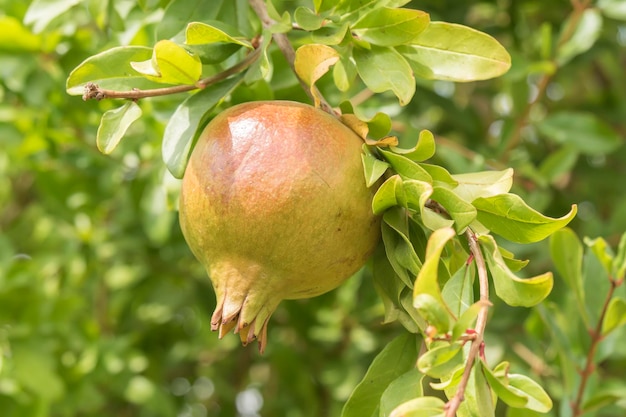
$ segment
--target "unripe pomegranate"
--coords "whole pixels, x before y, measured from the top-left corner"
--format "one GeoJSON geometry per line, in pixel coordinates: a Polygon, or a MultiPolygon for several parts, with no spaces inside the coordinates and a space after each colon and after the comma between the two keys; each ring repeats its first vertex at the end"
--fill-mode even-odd
{"type": "Polygon", "coordinates": [[[247,102],[230,108],[218,115],[207,125],[193,151],[183,179],[180,203],[180,221],[183,233],[193,253],[206,268],[216,293],[217,306],[211,320],[212,330],[219,330],[219,338],[234,327],[244,345],[257,338],[261,352],[265,349],[268,320],[281,300],[307,298],[330,291],[362,267],[380,239],[379,218],[372,214],[371,203],[374,190],[366,188],[360,154],[363,142],[355,133],[331,115],[305,104],[286,101],[247,102]]]}

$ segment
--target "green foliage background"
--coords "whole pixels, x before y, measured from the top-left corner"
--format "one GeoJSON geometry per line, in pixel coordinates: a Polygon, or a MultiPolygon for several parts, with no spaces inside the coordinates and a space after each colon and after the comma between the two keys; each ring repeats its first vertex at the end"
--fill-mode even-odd
{"type": "MultiPolygon", "coordinates": [[[[65,94],[65,80],[70,71],[89,56],[118,44],[153,45],[157,39],[154,31],[177,23],[164,10],[169,1],[34,1],[42,15],[26,17],[29,3],[0,0],[0,385],[0,416],[237,416],[336,416],[378,351],[403,329],[398,324],[382,325],[383,308],[366,270],[332,293],[310,300],[284,302],[271,320],[267,353],[260,357],[253,346],[243,349],[235,335],[218,342],[208,320],[216,302],[208,279],[187,248],[178,227],[176,209],[177,182],[166,172],[160,150],[164,126],[182,95],[140,101],[144,116],[134,124],[119,148],[106,157],[95,148],[95,136],[102,113],[116,105],[112,101],[85,102],[65,94]]],[[[582,22],[572,41],[559,44],[559,35],[573,9],[569,1],[473,1],[416,1],[408,5],[431,13],[431,19],[465,24],[495,36],[513,56],[513,69],[499,79],[465,84],[419,80],[414,100],[401,109],[395,97],[385,94],[368,98],[362,105],[365,112],[386,111],[393,116],[398,136],[408,138],[425,128],[437,134],[437,162],[454,173],[512,166],[516,172],[514,191],[546,215],[561,216],[576,202],[580,211],[572,226],[579,236],[603,236],[615,247],[626,226],[625,160],[626,110],[626,13],[621,1],[599,1],[598,21],[582,22]],[[546,76],[545,92],[529,107],[546,76]]],[[[567,401],[578,377],[561,355],[563,339],[574,359],[585,355],[589,340],[580,324],[568,318],[575,313],[574,299],[559,279],[548,300],[535,309],[510,308],[497,301],[487,327],[488,358],[507,361],[542,384],[556,401],[552,415],[568,416],[567,401]]],[[[626,365],[626,333],[618,331],[602,342],[596,358],[601,365],[590,386],[623,388],[626,365]]],[[[284,98],[307,101],[295,78],[275,75],[273,84],[240,91],[237,100],[284,98]]],[[[174,1],[182,9],[239,17],[247,2],[174,1]]],[[[535,245],[512,247],[518,256],[532,259],[529,273],[553,269],[546,241],[535,245]]],[[[623,416],[624,409],[614,404],[596,414],[604,416],[623,416]]],[[[297,1],[275,2],[278,10],[292,9],[297,1]]],[[[277,55],[275,74],[289,71],[277,55]]],[[[334,104],[347,97],[331,94],[326,97],[334,104]]],[[[499,415],[516,415],[500,406],[499,415]]],[[[597,267],[591,254],[587,268],[597,267]]]]}

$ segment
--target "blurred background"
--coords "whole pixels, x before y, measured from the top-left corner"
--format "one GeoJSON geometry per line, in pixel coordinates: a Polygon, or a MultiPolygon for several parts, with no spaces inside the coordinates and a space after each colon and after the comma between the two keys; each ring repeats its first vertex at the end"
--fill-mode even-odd
{"type": "MultiPolygon", "coordinates": [[[[161,158],[161,139],[165,123],[183,97],[175,96],[140,101],[144,116],[134,124],[119,148],[106,157],[95,148],[95,135],[103,112],[117,105],[111,101],[84,101],[65,93],[65,80],[72,69],[88,57],[115,45],[154,45],[164,24],[199,19],[200,9],[216,14],[237,13],[246,1],[198,0],[155,1],[39,0],[28,2],[0,0],[0,416],[5,417],[281,416],[288,417],[336,416],[378,351],[404,328],[397,324],[382,324],[383,310],[366,269],[337,290],[311,300],[284,302],[271,319],[267,351],[260,357],[254,345],[243,348],[232,333],[219,342],[208,322],[216,300],[202,266],[192,257],[179,230],[176,211],[178,184],[167,172],[161,158]],[[192,13],[184,18],[174,12],[171,3],[192,13]]],[[[513,167],[516,173],[514,189],[533,207],[554,218],[565,214],[573,203],[579,204],[579,215],[571,225],[581,238],[603,236],[614,247],[626,228],[626,75],[626,1],[599,1],[593,13],[581,12],[588,2],[559,0],[421,1],[407,5],[430,12],[432,19],[464,24],[495,36],[513,56],[513,68],[500,79],[464,84],[419,80],[414,100],[402,109],[392,95],[345,97],[321,81],[331,104],[353,97],[365,112],[386,111],[394,118],[394,129],[401,138],[414,138],[420,129],[429,129],[437,135],[438,152],[434,161],[454,173],[513,167]]],[[[486,337],[491,358],[509,361],[541,383],[555,400],[553,415],[567,415],[561,363],[544,316],[560,317],[571,308],[567,288],[557,279],[552,295],[537,309],[510,308],[496,301],[486,337]]],[[[626,375],[626,336],[618,331],[598,352],[603,364],[592,384],[607,384],[626,375]]],[[[307,100],[296,84],[275,76],[276,82],[254,86],[235,99],[276,98],[307,100]]],[[[509,246],[518,257],[531,259],[527,274],[552,270],[547,241],[535,245],[509,246]]],[[[277,10],[291,10],[307,1],[274,1],[277,10]]],[[[585,353],[584,331],[573,326],[569,331],[581,339],[574,353],[585,353]]],[[[624,410],[614,406],[598,415],[621,416],[624,410]]],[[[498,408],[500,415],[516,416],[514,411],[498,408]]],[[[275,74],[282,65],[277,57],[275,74]]]]}

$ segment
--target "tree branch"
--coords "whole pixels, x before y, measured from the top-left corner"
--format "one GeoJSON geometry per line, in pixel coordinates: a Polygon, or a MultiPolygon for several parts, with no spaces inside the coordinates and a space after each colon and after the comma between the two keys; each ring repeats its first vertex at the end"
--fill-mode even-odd
{"type": "MultiPolygon", "coordinates": [[[[332,107],[325,99],[316,87],[312,87],[315,93],[312,93],[308,85],[302,80],[298,76],[296,72],[294,63],[295,59],[295,51],[291,43],[286,35],[282,33],[274,33],[272,36],[275,43],[287,61],[300,84],[311,100],[315,101],[315,95],[320,99],[320,107],[325,111],[335,116],[336,114],[332,107]]],[[[250,5],[261,21],[264,28],[269,28],[276,23],[269,15],[264,0],[249,0],[250,5]]]]}
{"type": "Polygon", "coordinates": [[[454,417],[460,405],[464,399],[464,394],[469,381],[475,360],[480,354],[483,343],[483,338],[488,316],[488,309],[491,304],[489,300],[489,287],[486,263],[483,255],[478,244],[476,235],[468,228],[466,233],[471,253],[476,263],[479,281],[480,301],[483,303],[479,312],[475,328],[475,336],[473,340],[466,360],[464,372],[455,394],[446,405],[446,417],[454,417]]]}
{"type": "Polygon", "coordinates": [[[143,98],[160,96],[174,94],[191,91],[197,89],[203,89],[242,71],[253,63],[259,58],[261,50],[257,48],[249,54],[241,61],[229,68],[219,73],[200,80],[194,84],[188,84],[145,90],[134,89],[129,91],[123,91],[111,90],[100,88],[96,83],[86,83],[83,98],[86,101],[92,99],[100,100],[105,99],[128,99],[137,100],[143,98]]]}

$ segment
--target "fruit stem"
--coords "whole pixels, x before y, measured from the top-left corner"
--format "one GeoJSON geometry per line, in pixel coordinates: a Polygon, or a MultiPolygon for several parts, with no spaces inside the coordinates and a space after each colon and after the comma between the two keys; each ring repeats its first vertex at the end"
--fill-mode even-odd
{"type": "MultiPolygon", "coordinates": [[[[315,86],[312,92],[309,87],[297,74],[295,70],[295,51],[286,34],[282,33],[273,33],[272,37],[277,46],[287,61],[292,71],[298,80],[300,84],[311,100],[315,102],[317,96],[320,102],[320,108],[334,116],[338,116],[331,106],[315,86]]],[[[264,0],[249,0],[249,4],[259,18],[264,28],[267,29],[276,23],[269,15],[264,0]]]]}

